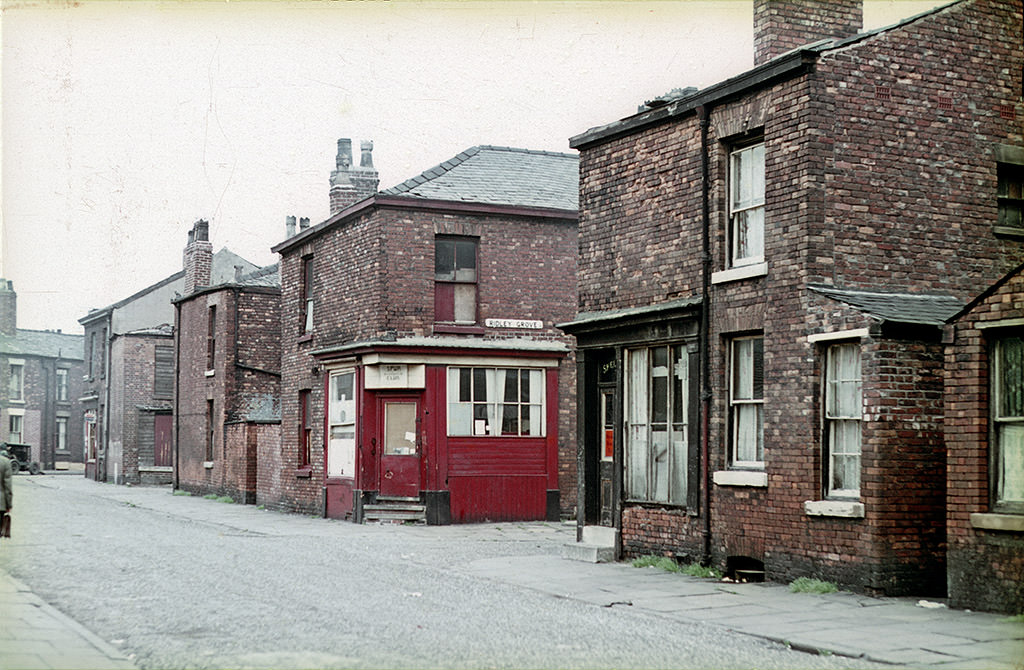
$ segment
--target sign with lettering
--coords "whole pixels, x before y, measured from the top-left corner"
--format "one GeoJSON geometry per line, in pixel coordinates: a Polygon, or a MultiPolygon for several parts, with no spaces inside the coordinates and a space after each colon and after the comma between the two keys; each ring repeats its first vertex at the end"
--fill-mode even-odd
{"type": "Polygon", "coordinates": [[[485,326],[489,328],[524,329],[543,329],[543,321],[539,320],[515,319],[485,319],[485,326]]]}
{"type": "Polygon", "coordinates": [[[366,366],[365,385],[366,389],[409,389],[425,387],[425,366],[421,364],[404,364],[382,363],[380,364],[366,366]]]}

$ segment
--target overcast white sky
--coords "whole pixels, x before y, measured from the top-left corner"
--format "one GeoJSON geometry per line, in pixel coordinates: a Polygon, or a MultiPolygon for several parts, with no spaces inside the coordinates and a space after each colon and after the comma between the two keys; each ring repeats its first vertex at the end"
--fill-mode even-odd
{"type": "MultiPolygon", "coordinates": [[[[339,139],[371,139],[382,188],[390,187],[478,143],[569,152],[568,137],[634,113],[639,103],[677,87],[709,85],[752,67],[752,8],[749,0],[594,2],[99,2],[21,2],[2,0],[2,253],[0,275],[15,282],[19,327],[82,332],[77,320],[91,308],[113,303],[179,270],[187,232],[197,218],[209,219],[215,251],[225,246],[257,264],[276,262],[269,248],[283,238],[286,215],[309,216],[314,224],[328,216],[328,181],[339,139]]],[[[869,0],[865,6],[865,28],[883,26],[942,3],[934,0],[869,0]]]]}

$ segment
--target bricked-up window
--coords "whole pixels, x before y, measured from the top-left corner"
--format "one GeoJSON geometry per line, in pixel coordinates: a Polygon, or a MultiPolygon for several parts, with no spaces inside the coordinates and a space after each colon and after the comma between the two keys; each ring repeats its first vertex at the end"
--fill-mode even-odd
{"type": "Polygon", "coordinates": [[[680,504],[687,502],[687,430],[689,373],[687,352],[684,346],[656,346],[629,350],[626,354],[625,417],[625,439],[627,496],[633,500],[680,504]]]}
{"type": "Polygon", "coordinates": [[[311,333],[313,329],[314,302],[313,297],[313,256],[306,256],[301,259],[301,274],[300,315],[300,333],[311,333]]]}
{"type": "Polygon", "coordinates": [[[329,433],[327,463],[327,476],[332,477],[354,477],[356,416],[355,385],[355,373],[351,370],[333,371],[330,377],[328,411],[329,433]]]}
{"type": "Polygon", "coordinates": [[[450,367],[448,371],[448,436],[543,436],[545,411],[544,372],[538,369],[450,367]]]}
{"type": "Polygon", "coordinates": [[[208,371],[215,369],[216,337],[216,322],[217,310],[216,306],[209,306],[208,311],[207,357],[206,367],[208,371]]]}
{"type": "Polygon", "coordinates": [[[763,262],[764,256],[765,165],[765,148],[763,142],[733,151],[730,155],[729,188],[730,240],[730,266],[735,267],[763,262]]]}
{"type": "Polygon", "coordinates": [[[56,451],[67,451],[67,437],[68,421],[67,417],[56,417],[56,451]]]}
{"type": "Polygon", "coordinates": [[[731,464],[742,467],[764,467],[763,415],[764,389],[763,358],[763,337],[744,337],[731,340],[729,400],[731,439],[731,464]]]}
{"type": "Polygon", "coordinates": [[[477,240],[468,238],[452,238],[440,237],[435,240],[435,321],[469,325],[477,323],[477,240]]]}
{"type": "Polygon", "coordinates": [[[56,401],[68,401],[68,370],[58,368],[56,371],[56,401]]]}
{"type": "Polygon", "coordinates": [[[214,400],[207,400],[206,407],[206,412],[205,435],[206,439],[205,452],[205,460],[211,463],[214,459],[215,426],[214,421],[214,400]]]}
{"type": "Polygon", "coordinates": [[[306,467],[310,465],[311,452],[312,419],[310,409],[310,390],[300,390],[299,395],[299,451],[298,457],[299,463],[299,467],[306,467]]]}
{"type": "Polygon", "coordinates": [[[828,458],[828,478],[827,495],[837,497],[858,497],[860,492],[862,395],[861,360],[860,346],[856,343],[840,343],[828,347],[826,353],[825,388],[825,417],[828,458]]]}
{"type": "Polygon", "coordinates": [[[1019,229],[1024,233],[1024,165],[999,164],[998,169],[998,188],[997,192],[998,204],[998,226],[1009,227],[1019,229]]]}
{"type": "Polygon", "coordinates": [[[997,339],[992,348],[992,396],[991,407],[995,453],[994,462],[994,500],[997,511],[1024,513],[1024,338],[1012,336],[997,339]]]}
{"type": "Polygon", "coordinates": [[[23,416],[18,414],[9,414],[8,437],[8,442],[15,443],[22,443],[23,431],[23,416]]]}
{"type": "Polygon", "coordinates": [[[21,363],[13,363],[9,363],[8,394],[9,401],[24,401],[24,365],[21,363]]]}

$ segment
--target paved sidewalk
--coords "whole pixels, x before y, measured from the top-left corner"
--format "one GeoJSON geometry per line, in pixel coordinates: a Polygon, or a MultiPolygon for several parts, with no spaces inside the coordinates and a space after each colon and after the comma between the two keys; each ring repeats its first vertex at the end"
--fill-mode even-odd
{"type": "Polygon", "coordinates": [[[123,669],[136,667],[126,656],[79,624],[43,601],[21,582],[0,569],[0,670],[46,668],[73,669],[123,669]]]}
{"type": "Polygon", "coordinates": [[[582,564],[552,555],[478,560],[469,566],[467,573],[605,607],[637,609],[683,621],[699,621],[786,644],[811,653],[834,654],[901,666],[951,669],[1024,670],[1024,624],[1007,621],[1005,616],[919,605],[918,598],[875,598],[843,592],[823,595],[791,593],[786,585],[766,583],[739,584],[700,579],[651,568],[634,568],[627,563],[582,564]]]}

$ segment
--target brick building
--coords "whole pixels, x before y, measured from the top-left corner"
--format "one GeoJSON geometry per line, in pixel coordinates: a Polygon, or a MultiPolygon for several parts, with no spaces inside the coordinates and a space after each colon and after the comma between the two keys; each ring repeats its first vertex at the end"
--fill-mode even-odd
{"type": "Polygon", "coordinates": [[[947,484],[948,581],[950,602],[953,606],[975,609],[989,609],[1015,614],[1024,610],[1024,402],[1024,265],[1020,265],[966,306],[950,322],[946,351],[945,441],[948,455],[947,484]]]}
{"type": "MultiPolygon", "coordinates": [[[[173,470],[171,447],[173,420],[174,363],[174,325],[175,311],[172,300],[184,291],[187,273],[183,270],[104,308],[92,310],[78,321],[85,328],[83,386],[81,399],[86,458],[85,475],[99,482],[171,484],[173,470]]],[[[247,273],[258,268],[225,248],[211,257],[211,281],[222,282],[235,276],[237,266],[247,273]]]]}
{"type": "MultiPolygon", "coordinates": [[[[483,146],[472,148],[420,175],[381,193],[353,188],[349,203],[319,225],[300,231],[273,248],[281,255],[282,301],[282,439],[279,453],[260,454],[259,502],[268,506],[354,519],[422,517],[432,524],[489,520],[555,518],[574,505],[574,415],[569,411],[574,393],[574,371],[568,341],[553,325],[572,316],[575,304],[577,159],[571,155],[483,146]]],[[[339,171],[351,163],[347,144],[339,143],[339,171]]],[[[332,207],[334,186],[344,175],[332,175],[332,207]]]]}
{"type": "Polygon", "coordinates": [[[197,494],[227,495],[239,502],[255,503],[259,445],[275,451],[280,441],[280,284],[277,265],[246,271],[239,265],[233,277],[215,284],[209,278],[214,261],[205,220],[195,223],[186,248],[184,296],[174,300],[176,369],[175,376],[173,450],[175,466],[175,487],[197,494]]]}
{"type": "Polygon", "coordinates": [[[943,442],[943,322],[1024,258],[1024,227],[1003,208],[1020,190],[1022,36],[1021,1],[965,0],[862,34],[860,0],[823,3],[755,0],[755,68],[718,84],[649,102],[637,114],[571,138],[581,166],[579,315],[565,326],[578,345],[581,540],[607,539],[623,554],[661,553],[714,563],[736,577],[784,580],[811,575],[873,593],[940,595],[946,591],[946,460],[943,442]]]}
{"type": "Polygon", "coordinates": [[[67,469],[72,462],[82,463],[84,459],[81,409],[80,404],[83,365],[82,352],[83,336],[55,331],[43,331],[17,328],[17,296],[12,282],[0,278],[0,442],[27,444],[31,447],[29,465],[35,463],[46,469],[67,469]]]}

